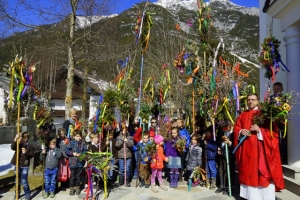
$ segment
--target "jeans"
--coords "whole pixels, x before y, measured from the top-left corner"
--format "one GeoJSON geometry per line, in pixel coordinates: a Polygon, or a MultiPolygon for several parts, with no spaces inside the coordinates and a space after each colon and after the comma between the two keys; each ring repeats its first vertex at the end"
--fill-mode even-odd
{"type": "Polygon", "coordinates": [[[139,151],[135,151],[134,153],[135,159],[135,164],[136,162],[134,172],[134,176],[137,176],[138,174],[138,167],[139,155],[139,151]]]}
{"type": "Polygon", "coordinates": [[[53,192],[54,194],[56,187],[56,179],[58,170],[57,166],[56,168],[50,169],[49,168],[45,169],[44,175],[45,187],[45,192],[48,193],[50,192],[51,193],[53,192]]]}
{"type": "MultiPolygon", "coordinates": [[[[27,198],[31,197],[30,196],[30,192],[31,192],[29,187],[28,180],[28,167],[19,167],[19,192],[20,190],[20,183],[22,184],[24,191],[26,199],[27,198]]],[[[15,169],[15,175],[16,173],[16,167],[15,169]]],[[[15,177],[16,179],[16,176],[15,177]]],[[[16,184],[16,181],[15,182],[16,184]]]]}
{"type": "MultiPolygon", "coordinates": [[[[116,182],[115,181],[115,170],[112,169],[112,166],[111,168],[108,172],[109,179],[108,180],[112,183],[116,182]]],[[[109,161],[110,163],[110,165],[116,165],[116,161],[114,159],[109,161]]]]}
{"type": "MultiPolygon", "coordinates": [[[[126,161],[126,179],[130,179],[131,163],[131,158],[127,158],[126,161]]],[[[125,173],[124,175],[124,168],[125,164],[124,162],[124,158],[120,158],[119,161],[119,165],[120,177],[124,177],[125,173]]]]}
{"type": "Polygon", "coordinates": [[[216,163],[215,160],[207,160],[207,175],[208,179],[212,178],[216,178],[217,171],[216,167],[216,163]]]}
{"type": "Polygon", "coordinates": [[[70,184],[70,188],[73,187],[80,187],[80,180],[81,182],[80,175],[81,173],[83,168],[79,167],[80,168],[71,168],[70,171],[71,169],[70,184]]]}

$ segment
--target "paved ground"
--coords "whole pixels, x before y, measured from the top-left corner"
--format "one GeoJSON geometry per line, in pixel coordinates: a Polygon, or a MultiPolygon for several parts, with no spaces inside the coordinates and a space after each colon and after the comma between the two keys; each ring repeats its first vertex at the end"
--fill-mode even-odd
{"type": "MultiPolygon", "coordinates": [[[[131,187],[130,188],[124,187],[120,187],[110,191],[109,196],[106,200],[233,200],[238,199],[238,191],[233,191],[234,197],[230,197],[226,195],[216,194],[215,191],[207,189],[208,188],[197,186],[198,187],[193,187],[191,191],[188,191],[186,186],[184,182],[181,182],[178,188],[169,188],[168,191],[163,191],[159,189],[159,193],[153,193],[149,187],[149,189],[143,188],[137,187],[139,188],[131,187]]],[[[78,196],[72,196],[72,197],[68,195],[68,191],[64,192],[59,192],[53,199],[47,198],[50,200],[76,200],[85,198],[83,194],[78,196]]],[[[6,200],[13,199],[14,193],[10,192],[2,193],[0,190],[0,195],[2,195],[1,199],[6,200]]],[[[33,191],[32,194],[33,200],[39,200],[43,199],[41,191],[33,191]]],[[[97,199],[104,199],[102,195],[97,199]]],[[[22,194],[20,199],[25,199],[22,194]]],[[[135,181],[134,179],[132,185],[135,185],[135,181]]],[[[164,183],[167,185],[167,182],[164,183]]]]}

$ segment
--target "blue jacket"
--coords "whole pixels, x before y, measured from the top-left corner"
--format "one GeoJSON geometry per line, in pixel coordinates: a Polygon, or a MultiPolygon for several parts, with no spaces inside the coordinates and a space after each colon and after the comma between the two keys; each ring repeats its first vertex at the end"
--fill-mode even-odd
{"type": "Polygon", "coordinates": [[[217,155],[217,152],[218,144],[216,140],[215,142],[212,136],[211,138],[207,140],[206,151],[206,155],[208,160],[215,160],[217,155]]]}
{"type": "Polygon", "coordinates": [[[87,151],[87,147],[84,141],[83,140],[79,141],[77,141],[73,139],[73,141],[72,139],[68,145],[67,145],[66,149],[66,153],[69,158],[69,164],[70,168],[77,168],[84,167],[85,163],[85,161],[79,161],[78,157],[74,157],[73,154],[74,153],[78,153],[82,154],[86,152],[87,151]]]}
{"type": "Polygon", "coordinates": [[[136,147],[137,145],[137,147],[140,151],[140,163],[143,164],[148,164],[148,162],[145,162],[144,159],[147,158],[149,162],[151,160],[151,156],[150,158],[147,153],[146,154],[145,149],[146,145],[151,143],[149,140],[146,144],[142,142],[137,143],[136,147]]]}
{"type": "Polygon", "coordinates": [[[187,148],[188,149],[190,142],[190,135],[187,130],[186,128],[182,128],[184,129],[179,129],[179,132],[180,138],[185,138],[186,140],[186,149],[184,151],[185,153],[187,148]]]}

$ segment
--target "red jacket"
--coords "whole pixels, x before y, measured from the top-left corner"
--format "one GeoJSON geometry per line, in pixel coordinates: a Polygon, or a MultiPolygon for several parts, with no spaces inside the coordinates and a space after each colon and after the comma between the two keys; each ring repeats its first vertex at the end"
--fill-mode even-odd
{"type": "Polygon", "coordinates": [[[135,133],[133,139],[135,140],[133,141],[137,143],[140,142],[142,139],[142,129],[140,126],[135,133]]]}
{"type": "MultiPolygon", "coordinates": [[[[251,132],[251,136],[247,137],[235,153],[240,183],[248,186],[259,187],[257,186],[267,187],[272,180],[276,186],[276,190],[284,189],[284,181],[282,173],[282,169],[281,164],[279,146],[279,135],[275,126],[273,126],[273,138],[271,135],[270,130],[270,124],[271,123],[267,122],[260,126],[260,130],[263,137],[263,141],[258,140],[256,132],[251,132]],[[260,172],[263,169],[265,169],[270,177],[269,178],[262,176],[260,172]],[[259,148],[263,148],[262,154],[259,154],[259,148]],[[260,162],[262,158],[264,162],[260,162]],[[259,156],[264,154],[266,156],[259,156]],[[262,163],[266,163],[263,166],[262,163]]],[[[236,147],[239,141],[238,142],[239,133],[241,129],[245,129],[249,130],[253,122],[253,117],[259,113],[259,110],[251,110],[243,112],[237,119],[234,129],[234,140],[233,138],[234,147],[236,147]]]]}

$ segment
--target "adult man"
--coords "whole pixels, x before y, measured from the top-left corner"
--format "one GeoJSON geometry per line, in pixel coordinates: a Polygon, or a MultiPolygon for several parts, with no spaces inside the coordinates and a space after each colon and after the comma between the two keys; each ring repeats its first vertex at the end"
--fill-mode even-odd
{"type": "Polygon", "coordinates": [[[270,125],[268,121],[263,125],[259,126],[253,123],[253,117],[259,113],[258,106],[259,103],[257,94],[248,94],[247,99],[249,109],[241,114],[237,119],[234,129],[234,147],[239,143],[238,138],[248,135],[247,137],[235,153],[240,184],[240,196],[245,199],[252,200],[275,200],[275,189],[278,190],[284,189],[284,183],[280,158],[279,147],[279,136],[277,130],[273,126],[273,137],[272,137],[269,129],[270,125]]]}

